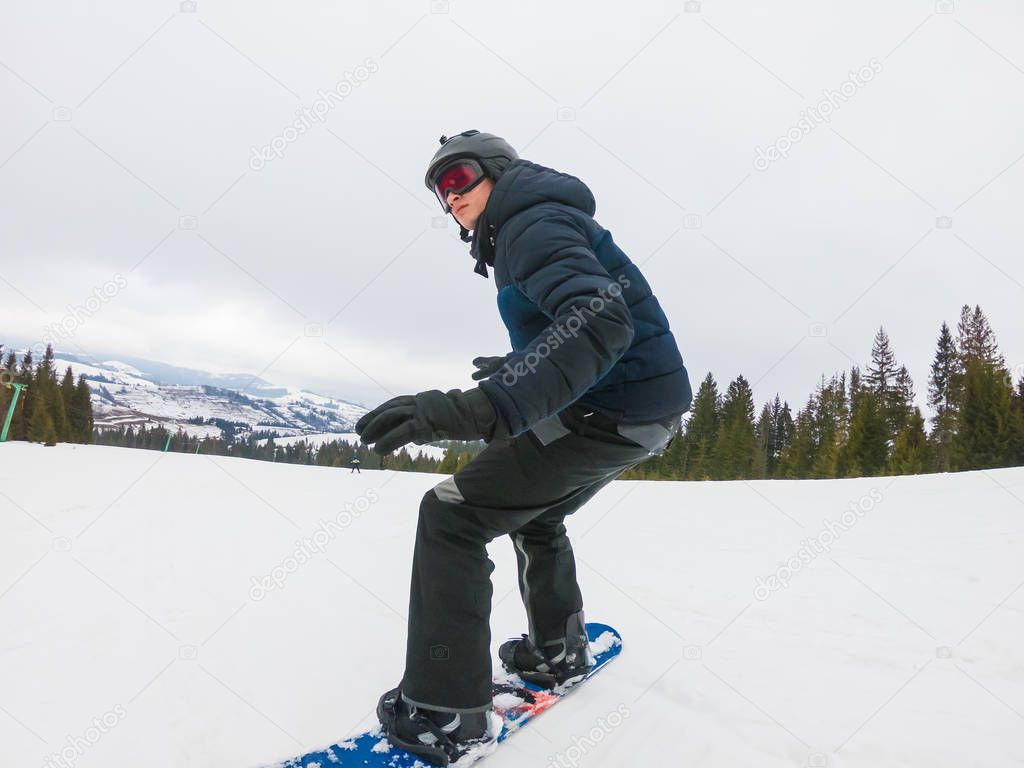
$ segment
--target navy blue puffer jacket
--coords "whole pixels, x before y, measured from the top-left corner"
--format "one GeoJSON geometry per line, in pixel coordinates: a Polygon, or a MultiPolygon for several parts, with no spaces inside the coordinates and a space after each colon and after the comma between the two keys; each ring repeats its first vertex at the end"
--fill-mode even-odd
{"type": "Polygon", "coordinates": [[[486,263],[494,267],[499,312],[510,334],[513,353],[505,367],[479,383],[515,436],[576,401],[628,425],[655,422],[689,410],[692,395],[688,374],[666,317],[644,276],[612,239],[611,233],[594,221],[595,199],[589,188],[578,178],[519,158],[506,168],[494,187],[473,234],[471,253],[477,261],[476,271],[487,277],[486,263]]]}

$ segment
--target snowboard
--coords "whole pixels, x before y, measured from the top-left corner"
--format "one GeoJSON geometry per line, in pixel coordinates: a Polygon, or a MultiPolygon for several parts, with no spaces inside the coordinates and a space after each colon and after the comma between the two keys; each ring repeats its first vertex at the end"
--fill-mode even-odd
{"type": "MultiPolygon", "coordinates": [[[[622,639],[612,627],[598,623],[587,623],[586,627],[591,649],[595,659],[594,666],[584,678],[552,689],[545,689],[506,672],[496,675],[493,682],[494,710],[502,719],[502,729],[497,740],[499,744],[560,701],[564,697],[591,678],[621,652],[622,639]]],[[[361,735],[274,765],[267,768],[427,768],[431,765],[422,758],[394,746],[386,739],[379,725],[361,735]]],[[[487,752],[478,756],[471,751],[454,764],[454,768],[463,768],[486,756],[497,746],[492,744],[485,748],[487,752]]]]}

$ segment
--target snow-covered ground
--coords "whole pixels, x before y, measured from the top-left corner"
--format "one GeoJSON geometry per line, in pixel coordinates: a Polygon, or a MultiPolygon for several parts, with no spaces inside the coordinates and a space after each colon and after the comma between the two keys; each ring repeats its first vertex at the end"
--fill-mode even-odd
{"type": "MultiPolygon", "coordinates": [[[[569,521],[589,618],[615,624],[625,639],[624,655],[580,692],[511,739],[486,763],[494,768],[536,766],[983,767],[1024,765],[1024,468],[963,474],[834,481],[697,483],[614,482],[569,521]]],[[[333,469],[98,446],[0,445],[0,766],[252,767],[354,734],[372,723],[377,695],[397,682],[402,670],[410,557],[419,499],[439,475],[333,469]]],[[[495,564],[493,642],[524,630],[510,542],[503,538],[490,547],[495,564]]]]}

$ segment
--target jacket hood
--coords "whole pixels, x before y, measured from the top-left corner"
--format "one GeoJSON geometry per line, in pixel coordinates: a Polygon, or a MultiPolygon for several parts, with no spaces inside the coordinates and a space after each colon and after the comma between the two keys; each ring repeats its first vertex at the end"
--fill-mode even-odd
{"type": "Polygon", "coordinates": [[[474,271],[483,276],[488,277],[486,265],[494,265],[496,238],[502,226],[516,214],[537,204],[545,202],[554,202],[577,208],[592,217],[596,211],[596,203],[593,194],[587,185],[576,177],[523,159],[517,159],[510,164],[495,184],[484,211],[481,215],[473,234],[470,252],[476,262],[474,271]]]}

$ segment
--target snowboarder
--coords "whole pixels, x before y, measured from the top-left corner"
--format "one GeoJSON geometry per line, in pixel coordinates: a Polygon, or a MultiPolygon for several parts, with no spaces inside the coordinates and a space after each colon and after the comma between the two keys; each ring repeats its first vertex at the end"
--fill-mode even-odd
{"type": "Polygon", "coordinates": [[[357,472],[361,474],[360,466],[361,462],[357,456],[353,456],[349,463],[352,468],[350,473],[357,472]]]}
{"type": "Polygon", "coordinates": [[[485,440],[486,446],[469,464],[425,493],[420,504],[412,568],[405,670],[399,686],[380,697],[377,714],[391,742],[440,765],[457,760],[471,748],[492,749],[501,722],[493,712],[489,621],[493,566],[485,545],[498,536],[510,535],[517,554],[520,590],[528,621],[528,633],[502,644],[498,654],[506,669],[549,688],[581,677],[592,665],[573,555],[563,520],[628,468],[664,451],[692,402],[688,374],[665,315],[641,272],[593,218],[596,208],[592,192],[579,178],[524,160],[502,137],[473,130],[442,140],[424,179],[445,212],[452,214],[483,278],[493,267],[498,306],[514,350],[500,357],[475,357],[474,389],[428,390],[392,398],[360,418],[354,429],[381,456],[411,442],[422,444],[443,439],[485,440]]]}

